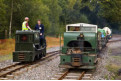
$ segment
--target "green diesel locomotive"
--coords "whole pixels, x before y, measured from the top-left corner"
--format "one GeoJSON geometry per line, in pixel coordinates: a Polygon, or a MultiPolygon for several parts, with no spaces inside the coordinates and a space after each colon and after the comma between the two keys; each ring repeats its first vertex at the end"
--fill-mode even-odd
{"type": "Polygon", "coordinates": [[[32,31],[16,31],[16,35],[15,40],[16,41],[15,44],[15,52],[13,52],[13,62],[31,62],[41,58],[45,56],[46,56],[46,39],[41,45],[40,47],[40,31],[34,30],[32,31]]]}
{"type": "Polygon", "coordinates": [[[102,49],[105,45],[106,47],[107,39],[106,35],[103,34],[106,33],[102,30],[98,30],[98,29],[97,25],[87,24],[83,23],[79,23],[77,24],[70,24],[66,26],[66,32],[64,34],[64,44],[61,50],[62,50],[62,54],[60,56],[60,64],[59,66],[63,68],[72,68],[89,69],[94,69],[96,68],[96,64],[98,61],[98,55],[97,53],[102,50],[102,49]]]}

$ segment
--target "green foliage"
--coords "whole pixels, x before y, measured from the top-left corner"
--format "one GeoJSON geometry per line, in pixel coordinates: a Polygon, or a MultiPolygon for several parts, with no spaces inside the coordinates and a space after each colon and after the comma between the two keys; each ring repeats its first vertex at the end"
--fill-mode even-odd
{"type": "Polygon", "coordinates": [[[100,6],[99,15],[107,19],[108,21],[121,23],[121,9],[120,11],[121,7],[120,4],[121,6],[121,1],[117,0],[105,0],[107,1],[103,1],[99,3],[100,6]]]}
{"type": "Polygon", "coordinates": [[[88,17],[86,15],[82,14],[80,17],[80,21],[84,23],[89,23],[88,17]]]}
{"type": "MultiPolygon", "coordinates": [[[[35,24],[36,24],[38,19],[41,19],[42,22],[45,26],[45,34],[47,35],[58,36],[60,32],[64,32],[65,30],[65,26],[66,24],[75,23],[87,23],[96,24],[100,26],[100,27],[109,26],[115,29],[117,29],[121,30],[121,14],[120,16],[121,10],[121,1],[117,0],[13,0],[13,16],[12,21],[13,19],[12,26],[12,34],[14,37],[16,29],[17,30],[21,30],[21,26],[23,21],[26,16],[30,18],[29,24],[32,29],[34,29],[35,24]]],[[[0,0],[0,31],[2,31],[6,29],[9,30],[9,26],[11,13],[11,4],[12,0],[0,0]]]]}
{"type": "Polygon", "coordinates": [[[6,5],[4,4],[4,0],[0,0],[0,31],[2,31],[6,28],[2,26],[4,25],[2,24],[6,24],[6,16],[5,18],[6,14],[5,16],[6,12],[6,9],[5,11],[6,5]]]}
{"type": "Polygon", "coordinates": [[[114,72],[112,73],[117,73],[120,68],[121,67],[114,64],[110,64],[105,67],[109,70],[108,71],[114,72]]]}
{"type": "MultiPolygon", "coordinates": [[[[105,67],[109,70],[107,71],[109,71],[115,75],[110,76],[111,80],[115,80],[118,76],[117,73],[118,71],[121,67],[117,65],[113,64],[110,64],[105,67]]],[[[108,79],[108,77],[104,77],[107,79],[108,79]]]]}

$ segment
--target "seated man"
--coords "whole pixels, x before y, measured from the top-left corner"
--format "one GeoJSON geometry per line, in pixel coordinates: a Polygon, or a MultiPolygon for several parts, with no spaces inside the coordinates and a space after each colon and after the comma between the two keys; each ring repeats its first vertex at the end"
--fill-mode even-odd
{"type": "Polygon", "coordinates": [[[45,40],[44,35],[44,25],[40,23],[42,22],[39,20],[38,19],[36,26],[35,25],[35,30],[40,30],[40,46],[42,46],[45,42],[46,44],[45,40]]]}

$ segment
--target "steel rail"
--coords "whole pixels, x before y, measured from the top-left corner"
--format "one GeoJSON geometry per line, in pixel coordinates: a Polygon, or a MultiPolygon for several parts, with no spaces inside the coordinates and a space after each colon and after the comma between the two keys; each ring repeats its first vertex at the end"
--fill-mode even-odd
{"type": "MultiPolygon", "coordinates": [[[[60,50],[58,51],[56,51],[47,53],[47,56],[37,61],[31,63],[25,64],[19,63],[8,66],[4,68],[0,69],[0,78],[5,77],[9,74],[13,74],[12,73],[17,71],[26,67],[28,67],[32,65],[37,64],[39,62],[45,61],[46,59],[54,56],[58,54],[59,54],[60,50]]],[[[54,59],[54,58],[53,57],[53,59],[54,59]]]]}

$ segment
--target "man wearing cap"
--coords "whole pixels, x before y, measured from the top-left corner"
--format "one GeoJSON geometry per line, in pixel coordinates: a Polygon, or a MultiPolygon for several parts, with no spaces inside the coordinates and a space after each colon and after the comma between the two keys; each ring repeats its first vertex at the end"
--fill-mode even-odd
{"type": "Polygon", "coordinates": [[[27,30],[25,31],[29,30],[33,30],[29,27],[28,23],[29,19],[28,17],[25,17],[25,20],[22,24],[22,30],[27,30]]]}

